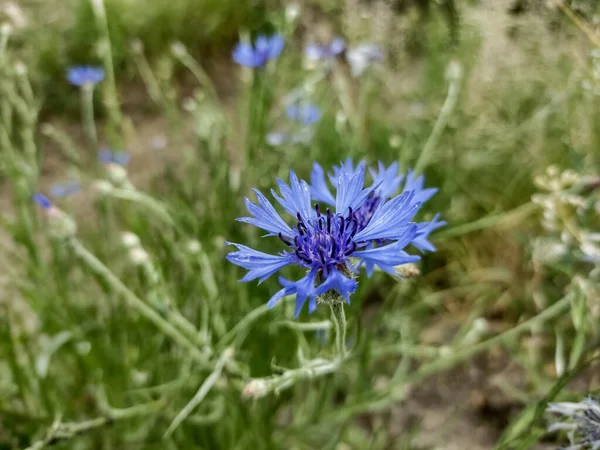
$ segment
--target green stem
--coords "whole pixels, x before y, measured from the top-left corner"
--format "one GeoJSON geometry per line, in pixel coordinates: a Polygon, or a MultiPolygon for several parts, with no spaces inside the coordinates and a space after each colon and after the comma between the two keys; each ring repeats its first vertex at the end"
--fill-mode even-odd
{"type": "Polygon", "coordinates": [[[97,143],[97,135],[94,115],[93,94],[94,92],[93,85],[89,84],[85,84],[81,89],[82,121],[84,132],[91,146],[96,147],[97,143]]]}
{"type": "Polygon", "coordinates": [[[226,363],[230,360],[233,355],[233,349],[227,348],[221,355],[211,373],[202,384],[195,395],[181,411],[177,415],[166,431],[163,437],[168,438],[174,431],[191,413],[202,401],[217,381],[226,363]]]}
{"type": "Polygon", "coordinates": [[[124,409],[112,409],[104,416],[80,422],[61,423],[57,422],[49,429],[45,437],[29,446],[26,450],[39,450],[56,445],[58,442],[69,440],[82,433],[102,427],[111,423],[116,420],[128,419],[133,417],[152,414],[157,412],[165,406],[166,402],[162,399],[157,401],[124,409]]]}
{"type": "Polygon", "coordinates": [[[344,360],[346,356],[346,348],[345,344],[346,338],[346,321],[344,308],[344,304],[341,302],[335,302],[330,304],[332,315],[333,322],[336,330],[336,345],[338,357],[340,361],[344,360]]]}
{"type": "Polygon", "coordinates": [[[122,121],[115,78],[110,36],[104,3],[104,0],[90,0],[96,21],[97,27],[101,36],[100,41],[102,49],[102,53],[103,65],[106,72],[106,85],[104,103],[107,109],[112,127],[112,131],[116,134],[120,131],[122,121]]]}
{"type": "Polygon", "coordinates": [[[460,80],[451,80],[449,84],[448,94],[432,131],[418,159],[414,169],[415,174],[418,175],[422,173],[431,159],[432,153],[436,146],[438,141],[457,102],[459,92],[461,87],[460,80]]]}
{"type": "Polygon", "coordinates": [[[188,349],[193,357],[198,361],[204,363],[206,362],[206,356],[181,332],[152,308],[140,299],[131,291],[99,260],[90,252],[76,239],[72,239],[68,241],[71,248],[77,257],[83,261],[92,271],[106,280],[116,291],[120,293],[131,306],[143,316],[151,322],[155,324],[163,333],[171,338],[183,347],[188,349]]]}
{"type": "Polygon", "coordinates": [[[514,338],[525,331],[537,328],[543,323],[563,313],[570,305],[573,295],[569,294],[537,315],[511,329],[471,347],[457,350],[446,358],[441,358],[422,365],[409,377],[390,383],[389,388],[379,398],[369,400],[342,408],[330,415],[327,419],[332,423],[346,422],[355,415],[370,412],[381,412],[402,399],[406,392],[406,384],[411,383],[418,383],[435,374],[464,362],[475,355],[492,347],[514,338]]]}

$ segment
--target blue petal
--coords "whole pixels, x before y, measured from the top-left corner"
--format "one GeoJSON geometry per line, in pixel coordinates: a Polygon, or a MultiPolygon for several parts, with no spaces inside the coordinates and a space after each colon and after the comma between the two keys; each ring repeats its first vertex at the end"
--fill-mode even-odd
{"type": "Polygon", "coordinates": [[[314,286],[317,269],[312,269],[306,276],[295,282],[280,277],[279,280],[283,288],[279,291],[269,300],[268,305],[269,308],[274,306],[280,299],[287,295],[296,294],[296,305],[294,318],[297,318],[307,298],[310,298],[309,307],[309,312],[313,312],[316,308],[316,298],[317,294],[315,286],[314,286]]]}
{"type": "Polygon", "coordinates": [[[288,213],[295,217],[296,217],[299,212],[301,216],[305,218],[311,217],[315,214],[311,207],[310,189],[307,183],[303,180],[299,180],[293,170],[290,170],[290,181],[291,189],[286,183],[279,179],[277,180],[282,198],[278,196],[274,190],[272,190],[272,194],[288,213]]]}
{"type": "Polygon", "coordinates": [[[324,53],[322,47],[314,43],[308,43],[305,47],[305,53],[306,57],[310,60],[316,61],[322,58],[324,53]]]}
{"type": "Polygon", "coordinates": [[[274,59],[278,57],[282,51],[284,47],[284,38],[280,35],[272,35],[269,41],[269,48],[267,54],[268,59],[274,59]]]}
{"type": "Polygon", "coordinates": [[[345,46],[345,42],[343,38],[338,37],[333,40],[329,46],[329,52],[333,55],[337,55],[341,53],[344,50],[345,46]]]}
{"type": "Polygon", "coordinates": [[[107,148],[101,148],[98,153],[98,158],[101,163],[106,164],[111,163],[113,159],[113,154],[111,150],[107,148]]]}
{"type": "Polygon", "coordinates": [[[268,53],[270,46],[270,41],[268,37],[264,35],[260,35],[255,39],[254,46],[255,50],[257,54],[265,55],[268,53]]]}
{"type": "Polygon", "coordinates": [[[322,168],[318,163],[313,163],[313,169],[311,173],[311,193],[313,198],[317,201],[325,203],[331,205],[335,205],[335,199],[331,193],[327,184],[325,180],[324,172],[322,168]]]}
{"type": "Polygon", "coordinates": [[[420,204],[411,202],[414,196],[413,192],[405,192],[400,195],[386,202],[382,202],[377,208],[367,226],[355,235],[355,241],[360,242],[381,239],[397,239],[403,236],[409,224],[409,222],[419,209],[420,204]]]}
{"type": "Polygon", "coordinates": [[[292,104],[287,107],[287,117],[290,119],[305,125],[310,125],[315,123],[319,121],[321,117],[320,109],[315,105],[311,104],[292,104]]]}
{"type": "Polygon", "coordinates": [[[267,200],[265,196],[257,190],[253,189],[256,194],[260,207],[246,198],[245,201],[247,209],[254,217],[247,217],[237,218],[238,221],[251,224],[269,232],[269,235],[277,235],[281,233],[286,236],[293,234],[291,228],[284,222],[271,203],[267,200]]]}
{"type": "Polygon", "coordinates": [[[112,162],[119,165],[123,166],[127,165],[129,161],[131,156],[129,152],[113,152],[112,157],[112,162]]]}
{"type": "Polygon", "coordinates": [[[257,59],[255,55],[255,51],[250,44],[243,42],[237,45],[233,51],[232,54],[233,61],[243,66],[250,67],[256,67],[259,65],[257,59]]]}
{"type": "Polygon", "coordinates": [[[423,189],[424,181],[424,176],[422,175],[414,179],[414,171],[410,170],[408,174],[406,180],[404,188],[405,191],[414,191],[415,193],[414,202],[418,202],[422,204],[431,198],[438,190],[437,188],[431,188],[423,189]]]}
{"type": "Polygon", "coordinates": [[[365,166],[365,161],[360,161],[355,170],[352,159],[349,156],[345,161],[338,166],[333,166],[332,171],[333,173],[329,174],[329,179],[331,183],[335,186],[337,186],[338,180],[343,169],[349,174],[354,174],[357,169],[361,166],[365,166]]]}
{"type": "Polygon", "coordinates": [[[355,172],[350,173],[344,168],[341,169],[337,182],[336,203],[336,213],[345,214],[350,206],[354,204],[363,190],[364,182],[364,165],[359,165],[355,172]]]}
{"type": "Polygon", "coordinates": [[[67,72],[67,80],[72,84],[78,86],[82,86],[86,84],[96,84],[103,80],[104,76],[104,71],[101,67],[81,66],[75,66],[77,67],[70,68],[67,72]]]}
{"type": "Polygon", "coordinates": [[[37,193],[32,196],[32,201],[36,203],[43,209],[48,209],[52,207],[52,202],[44,195],[40,193],[37,193]]]}
{"type": "Polygon", "coordinates": [[[56,197],[63,197],[71,195],[79,191],[80,189],[80,184],[75,182],[69,182],[71,183],[59,184],[55,184],[50,186],[49,191],[50,195],[56,197]]]}
{"type": "Polygon", "coordinates": [[[379,195],[384,198],[389,198],[396,192],[397,192],[403,179],[403,176],[398,174],[398,162],[393,163],[386,169],[382,162],[378,162],[378,171],[370,170],[370,172],[375,182],[380,184],[378,191],[379,195]]]}
{"type": "Polygon", "coordinates": [[[261,252],[240,244],[226,242],[226,244],[236,246],[238,251],[229,253],[226,257],[230,262],[248,270],[248,273],[239,281],[246,282],[251,281],[260,277],[259,284],[276,272],[285,266],[292,263],[298,258],[292,253],[281,255],[272,255],[261,252]]]}
{"type": "Polygon", "coordinates": [[[368,266],[367,272],[370,277],[372,270],[372,265],[376,265],[386,272],[395,275],[395,266],[418,261],[421,257],[414,255],[409,255],[403,250],[414,237],[416,234],[416,226],[412,226],[411,230],[407,231],[405,238],[394,243],[379,247],[354,252],[352,256],[358,258],[368,266]]]}
{"type": "Polygon", "coordinates": [[[435,246],[428,241],[429,235],[431,232],[445,225],[447,223],[444,221],[437,221],[439,217],[439,214],[436,214],[431,222],[427,222],[419,223],[418,225],[416,237],[412,242],[415,247],[422,251],[434,251],[436,250],[435,246]]]}
{"type": "Polygon", "coordinates": [[[356,280],[348,278],[342,274],[338,270],[332,269],[323,283],[317,287],[316,291],[318,295],[324,294],[328,291],[333,289],[343,296],[347,303],[350,303],[349,295],[355,291],[358,284],[356,280]]]}

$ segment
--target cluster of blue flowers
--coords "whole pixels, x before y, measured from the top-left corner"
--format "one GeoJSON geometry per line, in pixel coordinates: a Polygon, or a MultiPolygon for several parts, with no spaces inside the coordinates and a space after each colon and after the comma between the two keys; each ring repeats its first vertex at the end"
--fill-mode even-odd
{"type": "MultiPolygon", "coordinates": [[[[346,59],[354,76],[360,75],[368,66],[383,60],[383,51],[378,45],[370,43],[362,44],[347,50],[344,39],[337,37],[327,44],[322,45],[311,42],[305,46],[305,55],[308,60],[314,63],[323,63],[326,68],[330,67],[330,63],[346,50],[346,59]]],[[[271,132],[266,137],[267,143],[272,146],[277,146],[285,144],[304,144],[310,142],[314,135],[314,126],[321,118],[319,107],[305,100],[287,105],[286,115],[291,124],[282,130],[271,132]]],[[[284,45],[284,39],[278,34],[270,36],[258,36],[253,44],[246,42],[239,43],[233,51],[233,60],[240,65],[252,68],[260,68],[265,66],[268,61],[277,58],[282,52],[284,45]]]]}
{"type": "Polygon", "coordinates": [[[356,275],[362,266],[370,277],[376,266],[396,277],[395,266],[418,261],[420,257],[406,253],[405,248],[410,244],[422,251],[435,249],[428,239],[430,233],[444,224],[436,215],[432,221],[417,223],[411,221],[420,208],[438,189],[423,189],[424,178],[410,173],[405,177],[399,174],[396,162],[387,168],[380,163],[377,171],[371,171],[373,184],[365,188],[365,163],[361,162],[355,167],[350,159],[334,169],[328,178],[335,191],[334,195],[325,179],[325,173],[320,165],[314,164],[310,184],[298,178],[292,169],[290,173],[290,185],[278,178],[279,194],[272,190],[273,197],[294,220],[293,226],[288,225],[262,193],[255,189],[258,204],[245,199],[250,216],[237,219],[255,226],[268,232],[267,236],[277,236],[286,248],[277,255],[267,254],[236,243],[237,250],[227,256],[229,261],[248,270],[242,281],[246,282],[258,279],[260,283],[286,266],[293,265],[306,269],[306,275],[297,281],[279,278],[282,287],[267,303],[271,307],[286,295],[296,295],[295,317],[299,314],[307,299],[309,312],[316,310],[318,297],[334,289],[349,303],[349,296],[357,287],[356,275]],[[399,194],[395,195],[403,183],[403,188],[399,194]]]}
{"type": "MultiPolygon", "coordinates": [[[[340,55],[346,50],[346,60],[350,66],[353,75],[358,76],[369,66],[381,62],[384,57],[383,51],[379,45],[372,43],[362,43],[353,48],[346,49],[345,40],[337,36],[330,43],[322,45],[311,42],[305,46],[305,55],[308,60],[314,62],[328,62],[340,55]]],[[[284,47],[284,41],[281,35],[275,34],[271,36],[259,35],[252,44],[247,42],[240,42],[235,48],[232,55],[234,62],[243,66],[253,68],[264,67],[268,61],[277,58],[281,53],[284,47]]]]}
{"type": "MultiPolygon", "coordinates": [[[[101,148],[98,153],[98,161],[103,165],[114,164],[120,166],[127,166],[131,156],[129,152],[113,151],[107,148],[101,148]]],[[[56,183],[49,186],[48,192],[51,197],[58,198],[69,197],[81,191],[81,184],[76,181],[67,181],[62,183],[56,183]]],[[[52,205],[51,201],[44,195],[40,193],[37,193],[32,196],[32,200],[36,203],[43,209],[49,209],[52,205]]]]}

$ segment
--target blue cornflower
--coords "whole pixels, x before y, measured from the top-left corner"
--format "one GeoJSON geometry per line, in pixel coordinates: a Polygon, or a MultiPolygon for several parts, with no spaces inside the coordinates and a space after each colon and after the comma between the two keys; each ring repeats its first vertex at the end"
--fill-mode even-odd
{"type": "Polygon", "coordinates": [[[52,208],[53,204],[52,203],[45,195],[40,193],[37,193],[32,196],[32,201],[38,204],[42,209],[47,210],[51,208],[52,208]]]}
{"type": "MultiPolygon", "coordinates": [[[[435,188],[423,188],[424,182],[424,176],[415,177],[414,171],[409,171],[406,177],[399,173],[399,166],[396,161],[387,168],[379,161],[377,170],[369,169],[375,186],[361,206],[355,213],[359,230],[368,226],[381,203],[393,196],[404,182],[403,193],[412,192],[411,206],[419,205],[419,207],[433,196],[439,190],[435,188]]],[[[331,205],[335,205],[335,199],[330,190],[325,179],[324,171],[320,165],[315,162],[311,175],[311,194],[315,200],[331,205]]],[[[416,237],[410,242],[421,251],[435,251],[435,247],[428,240],[430,233],[441,226],[445,225],[446,221],[439,221],[439,213],[429,222],[424,222],[417,224],[416,237]]],[[[365,162],[361,161],[355,169],[351,159],[349,158],[339,166],[335,166],[327,178],[334,187],[341,172],[354,173],[364,170],[365,162]]],[[[385,239],[377,238],[370,244],[375,247],[386,244],[385,239]]],[[[368,274],[375,268],[368,262],[366,266],[368,274]]]]}
{"type": "Polygon", "coordinates": [[[313,43],[308,43],[305,47],[305,54],[308,59],[313,61],[322,60],[326,60],[334,58],[338,55],[343,51],[345,47],[345,43],[344,39],[338,37],[334,39],[329,44],[325,45],[320,45],[313,43]]]}
{"type": "Polygon", "coordinates": [[[258,278],[260,283],[287,265],[297,265],[307,270],[306,275],[299,280],[293,281],[280,277],[279,281],[283,287],[267,302],[270,308],[286,295],[296,295],[295,317],[299,314],[305,302],[309,298],[309,313],[316,309],[318,296],[334,289],[349,303],[349,295],[357,288],[356,275],[361,264],[370,267],[376,266],[395,276],[394,267],[419,260],[419,256],[408,255],[403,249],[416,239],[418,230],[424,226],[410,221],[421,205],[413,201],[415,193],[410,190],[390,199],[382,199],[374,209],[370,222],[361,228],[357,214],[377,189],[377,184],[364,189],[365,166],[361,163],[356,170],[348,171],[343,167],[339,170],[333,208],[322,211],[318,203],[313,206],[310,186],[290,170],[290,185],[278,179],[280,196],[272,190],[273,197],[296,221],[291,228],[282,218],[263,194],[255,189],[258,205],[246,199],[246,206],[252,217],[241,217],[239,221],[251,224],[267,231],[267,236],[277,236],[288,248],[276,255],[270,255],[233,242],[238,250],[227,255],[229,261],[248,270],[242,281],[247,282],[258,278]],[[370,244],[375,240],[381,240],[387,243],[376,248],[370,244]]]}
{"type": "Polygon", "coordinates": [[[69,69],[67,73],[67,78],[70,83],[76,86],[85,86],[90,85],[92,86],[97,84],[104,79],[104,69],[100,67],[84,66],[77,66],[69,69]]]}
{"type": "Polygon", "coordinates": [[[55,184],[51,185],[49,189],[50,195],[54,197],[66,197],[74,194],[80,191],[81,185],[77,182],[66,182],[68,183],[55,184]]]}
{"type": "Polygon", "coordinates": [[[127,165],[129,161],[131,156],[129,152],[121,152],[113,151],[107,148],[102,148],[98,153],[98,157],[99,161],[103,164],[115,164],[121,166],[127,165]]]}
{"type": "Polygon", "coordinates": [[[253,47],[250,43],[242,42],[237,45],[232,54],[234,62],[243,66],[255,68],[256,67],[262,67],[266,64],[268,60],[274,59],[279,56],[284,46],[284,41],[282,36],[277,34],[268,37],[262,35],[257,37],[253,47]]]}
{"type": "Polygon", "coordinates": [[[306,103],[295,103],[287,106],[286,111],[287,118],[301,126],[293,128],[297,128],[291,131],[275,131],[267,134],[266,139],[267,143],[272,146],[279,146],[287,143],[296,144],[304,144],[310,142],[315,134],[312,125],[321,120],[321,112],[317,105],[306,103]]]}
{"type": "Polygon", "coordinates": [[[549,431],[556,431],[563,430],[568,431],[569,439],[573,445],[563,450],[570,450],[589,449],[596,450],[600,449],[600,403],[591,397],[587,397],[582,401],[578,403],[569,402],[555,403],[549,403],[547,410],[550,413],[554,413],[562,415],[567,421],[555,423],[550,426],[549,431]]]}
{"type": "Polygon", "coordinates": [[[292,104],[287,107],[286,113],[289,119],[297,122],[303,125],[311,125],[318,122],[321,118],[321,114],[320,110],[317,105],[311,104],[292,104]]]}

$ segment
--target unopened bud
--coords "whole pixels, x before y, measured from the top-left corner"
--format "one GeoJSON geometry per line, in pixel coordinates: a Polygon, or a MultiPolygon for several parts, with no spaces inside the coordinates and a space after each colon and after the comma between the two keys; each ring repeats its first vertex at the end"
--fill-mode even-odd
{"type": "Polygon", "coordinates": [[[196,254],[200,252],[202,248],[200,242],[197,240],[193,239],[187,242],[186,249],[190,254],[196,254]]]}
{"type": "Polygon", "coordinates": [[[177,42],[173,42],[171,45],[171,51],[174,56],[180,58],[186,55],[187,51],[186,48],[183,43],[182,43],[178,41],[177,42]]]}
{"type": "Polygon", "coordinates": [[[286,6],[285,11],[285,16],[286,20],[288,23],[292,23],[296,21],[300,14],[300,6],[295,2],[291,2],[286,6]]]}
{"type": "Polygon", "coordinates": [[[112,163],[109,163],[105,165],[107,173],[109,180],[117,186],[121,186],[125,185],[128,181],[128,176],[126,168],[120,165],[112,163]]]}
{"type": "Polygon", "coordinates": [[[143,248],[139,247],[134,247],[129,250],[129,257],[132,263],[137,266],[147,265],[150,261],[149,254],[143,248]]]}
{"type": "Polygon", "coordinates": [[[263,379],[252,379],[244,388],[242,392],[242,397],[246,399],[259,398],[263,397],[268,394],[268,383],[263,379]]]}
{"type": "Polygon", "coordinates": [[[99,193],[104,195],[108,194],[114,190],[114,186],[108,181],[104,180],[97,180],[92,185],[94,189],[95,190],[99,193]]]}
{"type": "Polygon", "coordinates": [[[50,234],[57,239],[67,239],[73,237],[76,233],[77,229],[76,222],[71,217],[55,206],[51,206],[43,211],[47,219],[49,228],[48,229],[50,234]]]}
{"type": "Polygon", "coordinates": [[[135,234],[131,232],[126,231],[121,234],[121,243],[127,248],[132,249],[130,248],[135,248],[140,246],[140,241],[139,237],[135,234]]]}
{"type": "Polygon", "coordinates": [[[459,81],[462,77],[463,73],[463,69],[461,63],[453,59],[448,65],[445,73],[446,79],[450,82],[455,82],[459,81]]]}

